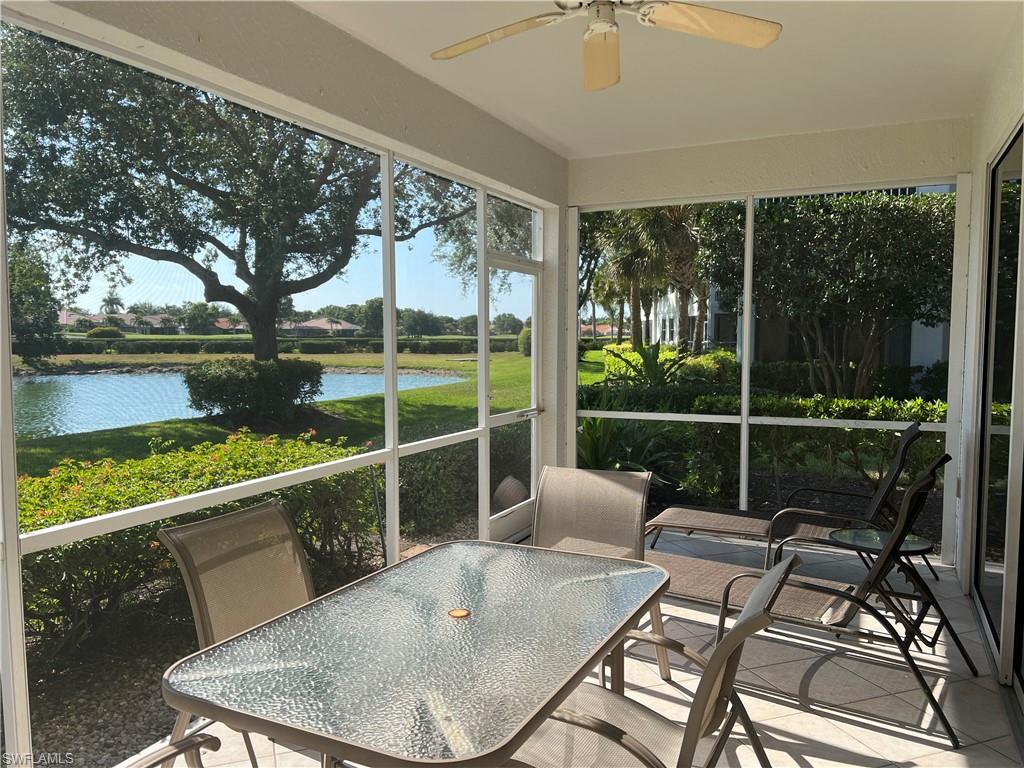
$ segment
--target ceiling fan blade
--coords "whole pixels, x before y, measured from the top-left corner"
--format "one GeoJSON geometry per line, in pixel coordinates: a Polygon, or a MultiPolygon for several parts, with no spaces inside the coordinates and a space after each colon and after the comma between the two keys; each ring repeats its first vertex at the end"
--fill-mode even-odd
{"type": "Polygon", "coordinates": [[[779,23],[732,12],[687,3],[664,0],[655,0],[636,7],[636,14],[642,23],[751,48],[764,48],[779,38],[783,26],[779,23]]]}
{"type": "Polygon", "coordinates": [[[617,84],[620,80],[619,47],[619,34],[617,30],[599,33],[589,34],[584,38],[584,86],[587,91],[597,91],[605,89],[617,84]]]}
{"type": "Polygon", "coordinates": [[[433,52],[430,57],[435,60],[448,60],[509,37],[556,23],[564,19],[568,14],[560,12],[550,12],[518,21],[466,39],[452,45],[433,52]]]}

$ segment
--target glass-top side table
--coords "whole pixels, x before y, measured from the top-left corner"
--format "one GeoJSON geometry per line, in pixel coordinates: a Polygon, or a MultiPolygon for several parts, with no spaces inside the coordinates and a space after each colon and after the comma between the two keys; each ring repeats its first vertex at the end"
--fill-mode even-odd
{"type": "MultiPolygon", "coordinates": [[[[848,547],[867,554],[879,554],[889,540],[890,532],[871,528],[845,528],[833,531],[828,535],[831,540],[848,547]]],[[[905,539],[900,548],[900,556],[909,556],[926,555],[933,552],[934,544],[929,540],[914,534],[909,534],[905,539]]]]}
{"type": "Polygon", "coordinates": [[[467,541],[441,545],[348,585],[291,612],[176,663],[163,676],[164,699],[179,709],[356,762],[397,764],[498,762],[509,755],[633,626],[668,586],[668,574],[653,564],[505,544],[467,541]]]}

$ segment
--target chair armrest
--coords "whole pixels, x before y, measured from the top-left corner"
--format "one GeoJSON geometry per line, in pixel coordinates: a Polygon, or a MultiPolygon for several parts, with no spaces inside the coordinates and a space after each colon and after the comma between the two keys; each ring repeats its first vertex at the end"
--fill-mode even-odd
{"type": "Polygon", "coordinates": [[[784,547],[787,543],[798,543],[811,544],[845,551],[853,553],[858,553],[862,551],[847,544],[829,539],[814,537],[792,536],[778,542],[773,558],[773,564],[777,564],[781,559],[784,547]]]}
{"type": "Polygon", "coordinates": [[[681,656],[703,668],[709,663],[707,658],[678,641],[657,633],[632,629],[627,635],[627,639],[661,646],[681,656]]]}
{"type": "Polygon", "coordinates": [[[775,527],[782,519],[790,515],[797,515],[825,520],[834,520],[846,523],[853,522],[865,524],[867,521],[862,517],[798,507],[787,507],[776,513],[770,521],[767,536],[767,547],[770,552],[775,536],[775,527]]]}
{"type": "Polygon", "coordinates": [[[620,746],[649,768],[666,768],[663,762],[647,747],[633,736],[614,725],[604,720],[590,715],[577,712],[570,709],[558,708],[548,718],[570,725],[592,731],[620,746]]]}
{"type": "Polygon", "coordinates": [[[827,488],[809,487],[801,487],[791,492],[787,498],[786,506],[790,506],[794,497],[802,493],[809,492],[855,498],[872,499],[872,495],[861,493],[827,488]]]}
{"type": "Polygon", "coordinates": [[[130,763],[126,768],[158,768],[164,763],[178,757],[191,753],[195,754],[198,765],[202,766],[200,754],[201,749],[216,751],[220,749],[221,743],[217,737],[202,733],[196,733],[188,736],[167,745],[135,762],[130,763]]]}
{"type": "Polygon", "coordinates": [[[721,641],[724,636],[725,626],[725,621],[729,608],[729,598],[731,590],[735,583],[743,579],[748,578],[760,579],[764,575],[764,571],[758,572],[750,572],[738,574],[729,579],[723,589],[722,600],[720,605],[716,638],[716,644],[721,641]]]}

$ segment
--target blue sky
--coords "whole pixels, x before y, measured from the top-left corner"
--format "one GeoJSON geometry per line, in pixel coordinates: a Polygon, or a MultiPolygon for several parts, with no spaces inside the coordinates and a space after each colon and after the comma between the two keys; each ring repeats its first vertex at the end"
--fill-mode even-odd
{"type": "MultiPolygon", "coordinates": [[[[464,293],[460,280],[450,275],[444,265],[433,259],[434,238],[431,232],[425,231],[407,243],[396,245],[396,273],[397,305],[402,308],[414,308],[456,317],[477,313],[476,288],[464,293]]],[[[162,263],[139,257],[132,257],[123,264],[131,282],[115,289],[127,305],[138,302],[151,302],[155,304],[178,304],[203,300],[202,284],[178,265],[162,263]]],[[[315,310],[329,304],[361,303],[370,298],[382,295],[382,264],[379,241],[376,237],[349,266],[342,276],[316,289],[294,296],[296,309],[315,310]]],[[[507,293],[492,297],[491,315],[501,312],[511,312],[522,319],[532,314],[532,300],[529,283],[516,279],[507,293]]],[[[108,289],[108,279],[103,275],[96,275],[86,292],[76,300],[75,304],[91,312],[99,312],[99,306],[108,289]]],[[[239,285],[227,260],[221,260],[215,267],[223,282],[239,285]]]]}

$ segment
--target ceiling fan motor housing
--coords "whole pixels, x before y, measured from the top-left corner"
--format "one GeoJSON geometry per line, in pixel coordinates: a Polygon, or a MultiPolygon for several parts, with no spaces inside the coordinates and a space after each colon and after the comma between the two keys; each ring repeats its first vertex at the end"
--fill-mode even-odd
{"type": "Polygon", "coordinates": [[[609,0],[599,0],[589,5],[589,12],[590,20],[584,36],[585,41],[594,35],[613,33],[618,33],[618,25],[615,19],[614,3],[609,0]]]}

